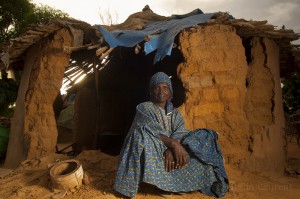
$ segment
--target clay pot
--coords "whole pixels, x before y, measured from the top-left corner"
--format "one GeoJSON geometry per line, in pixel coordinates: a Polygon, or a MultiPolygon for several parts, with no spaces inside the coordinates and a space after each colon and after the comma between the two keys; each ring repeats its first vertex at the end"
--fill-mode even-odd
{"type": "Polygon", "coordinates": [[[72,160],[67,160],[60,162],[56,164],[51,168],[50,173],[51,179],[54,186],[54,188],[62,189],[66,190],[82,185],[83,175],[83,169],[81,164],[78,160],[70,159],[72,160]]]}

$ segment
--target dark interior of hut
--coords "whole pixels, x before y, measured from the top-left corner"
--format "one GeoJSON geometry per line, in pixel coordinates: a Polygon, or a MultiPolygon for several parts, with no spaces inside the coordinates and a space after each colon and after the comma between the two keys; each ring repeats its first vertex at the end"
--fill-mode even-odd
{"type": "MultiPolygon", "coordinates": [[[[174,96],[172,102],[175,107],[179,107],[185,100],[185,92],[181,81],[177,76],[177,66],[183,61],[183,57],[180,51],[176,48],[173,49],[171,55],[153,65],[155,52],[145,55],[142,49],[138,54],[135,47],[130,48],[118,47],[111,53],[104,63],[99,61],[95,61],[95,50],[73,52],[69,66],[75,65],[80,66],[86,74],[93,65],[97,65],[98,72],[89,73],[84,80],[79,83],[72,86],[68,91],[65,101],[76,94],[74,99],[72,127],[70,132],[58,124],[58,143],[65,142],[69,144],[76,143],[76,151],[78,153],[86,149],[98,149],[111,155],[118,155],[135,115],[135,108],[137,104],[149,100],[149,92],[148,83],[151,76],[156,72],[161,71],[167,73],[171,78],[174,92],[174,96]]],[[[57,100],[54,106],[55,112],[59,112],[56,119],[58,120],[63,109],[58,105],[57,100]]],[[[140,44],[141,50],[144,44],[140,44]]],[[[65,79],[70,79],[65,75],[65,79]]]]}

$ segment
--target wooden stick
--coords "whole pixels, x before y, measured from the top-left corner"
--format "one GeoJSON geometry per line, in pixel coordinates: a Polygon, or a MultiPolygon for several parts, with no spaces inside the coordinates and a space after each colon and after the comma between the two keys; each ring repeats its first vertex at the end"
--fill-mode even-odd
{"type": "Polygon", "coordinates": [[[93,44],[90,44],[92,43],[81,46],[77,46],[73,47],[69,46],[64,46],[64,51],[63,49],[64,52],[69,54],[74,51],[83,50],[81,49],[86,49],[93,44]]]}
{"type": "Polygon", "coordinates": [[[100,44],[96,44],[98,45],[93,45],[88,47],[87,49],[89,50],[97,48],[101,47],[100,46],[100,44]]]}
{"type": "Polygon", "coordinates": [[[39,31],[29,30],[25,33],[29,33],[33,35],[41,35],[39,36],[46,34],[44,33],[39,31]]]}
{"type": "Polygon", "coordinates": [[[96,52],[96,56],[99,56],[109,48],[106,46],[105,47],[99,48],[96,52]]]}
{"type": "Polygon", "coordinates": [[[104,53],[102,55],[99,59],[99,60],[103,60],[114,48],[111,48],[104,53]]]}

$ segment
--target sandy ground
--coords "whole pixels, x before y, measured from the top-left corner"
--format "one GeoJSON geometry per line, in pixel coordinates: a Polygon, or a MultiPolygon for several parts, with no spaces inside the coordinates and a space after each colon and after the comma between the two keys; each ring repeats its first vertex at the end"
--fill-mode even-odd
{"type": "MultiPolygon", "coordinates": [[[[84,198],[98,198],[109,199],[124,198],[112,189],[117,166],[117,157],[107,155],[99,151],[84,151],[76,157],[82,164],[84,170],[88,176],[90,184],[68,190],[65,194],[61,191],[53,188],[49,172],[54,163],[71,158],[67,156],[55,154],[54,155],[28,161],[24,161],[18,169],[14,170],[8,170],[0,167],[0,198],[20,199],[35,198],[40,198],[44,199],[51,198],[79,199],[84,198]]],[[[270,175],[262,173],[248,173],[239,171],[234,169],[228,164],[225,165],[230,182],[230,190],[224,198],[229,199],[254,199],[259,198],[264,199],[271,198],[275,199],[300,198],[300,148],[294,139],[291,143],[288,143],[288,157],[289,163],[287,169],[288,175],[270,175]]],[[[158,190],[151,186],[142,184],[136,199],[150,199],[163,198],[158,190]]],[[[185,199],[192,198],[207,199],[212,198],[197,192],[193,192],[182,195],[174,194],[167,197],[171,199],[176,198],[181,198],[185,199]]]]}

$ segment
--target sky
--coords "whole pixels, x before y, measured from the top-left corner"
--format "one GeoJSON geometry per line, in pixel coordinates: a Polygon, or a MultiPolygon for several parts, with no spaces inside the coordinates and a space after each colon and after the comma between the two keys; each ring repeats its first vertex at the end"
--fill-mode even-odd
{"type": "MultiPolygon", "coordinates": [[[[141,11],[145,5],[149,5],[152,11],[160,15],[167,16],[174,14],[185,14],[199,7],[204,13],[219,12],[217,11],[227,12],[237,19],[243,18],[247,20],[267,20],[269,24],[275,25],[279,30],[284,24],[286,29],[293,29],[296,33],[300,33],[300,0],[31,0],[31,3],[48,5],[53,8],[58,9],[67,13],[73,18],[86,22],[92,25],[99,24],[103,24],[99,15],[105,15],[105,13],[110,13],[114,23],[121,23],[125,21],[130,14],[141,11]]],[[[300,39],[293,43],[300,44],[300,39]]]]}

